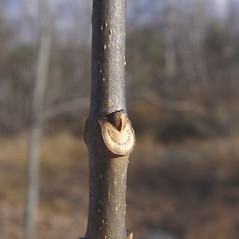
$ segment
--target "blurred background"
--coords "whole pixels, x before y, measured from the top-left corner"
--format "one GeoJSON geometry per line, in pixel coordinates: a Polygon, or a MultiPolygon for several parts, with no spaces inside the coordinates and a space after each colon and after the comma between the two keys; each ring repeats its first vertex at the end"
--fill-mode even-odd
{"type": "MultiPolygon", "coordinates": [[[[127,225],[137,239],[239,239],[239,233],[239,104],[239,1],[233,0],[127,0],[127,31],[126,76],[128,113],[136,132],[137,145],[130,158],[127,194],[127,225]]],[[[83,141],[84,124],[89,110],[90,82],[91,14],[91,0],[49,0],[49,5],[42,6],[39,0],[0,0],[0,238],[23,239],[24,212],[26,197],[27,165],[30,132],[34,121],[40,122],[42,134],[39,140],[41,176],[40,181],[40,204],[38,222],[38,238],[72,239],[84,235],[86,228],[88,204],[88,160],[87,149],[83,141]],[[46,83],[40,89],[40,106],[36,107],[36,80],[46,83]]]]}

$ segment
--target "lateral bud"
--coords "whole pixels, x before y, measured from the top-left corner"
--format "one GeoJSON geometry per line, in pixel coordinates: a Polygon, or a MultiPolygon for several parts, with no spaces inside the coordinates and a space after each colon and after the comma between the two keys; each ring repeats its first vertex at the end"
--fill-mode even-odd
{"type": "Polygon", "coordinates": [[[116,155],[128,155],[133,151],[135,144],[135,134],[130,121],[127,117],[125,113],[121,110],[110,114],[104,119],[98,121],[100,125],[102,137],[105,144],[109,151],[116,155]]]}
{"type": "Polygon", "coordinates": [[[122,111],[124,110],[120,110],[120,111],[115,112],[108,115],[107,118],[109,122],[113,125],[121,132],[125,128],[127,120],[125,119],[127,119],[126,114],[122,111]]]}

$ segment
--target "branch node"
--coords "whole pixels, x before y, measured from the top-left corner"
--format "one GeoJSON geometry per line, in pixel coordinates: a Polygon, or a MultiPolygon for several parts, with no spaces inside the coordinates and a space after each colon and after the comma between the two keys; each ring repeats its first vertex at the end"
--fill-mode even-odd
{"type": "Polygon", "coordinates": [[[135,144],[135,134],[130,121],[122,110],[115,112],[108,115],[106,119],[103,119],[98,121],[100,125],[101,129],[101,132],[104,143],[110,152],[111,152],[116,155],[128,155],[133,151],[135,144]]]}

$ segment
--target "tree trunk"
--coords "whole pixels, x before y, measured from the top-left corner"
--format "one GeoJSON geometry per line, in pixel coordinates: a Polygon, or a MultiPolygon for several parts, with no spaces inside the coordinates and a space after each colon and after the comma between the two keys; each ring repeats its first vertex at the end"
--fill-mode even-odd
{"type": "MultiPolygon", "coordinates": [[[[134,132],[131,123],[127,117],[125,91],[125,0],[93,0],[93,13],[92,22],[93,26],[92,57],[92,68],[91,99],[90,114],[85,127],[85,141],[88,147],[89,155],[90,179],[90,191],[89,206],[88,225],[86,234],[86,238],[91,239],[126,239],[127,235],[125,222],[126,208],[126,181],[128,161],[129,155],[133,150],[135,142],[134,132]]],[[[132,232],[128,237],[132,239],[132,232]]]]}
{"type": "Polygon", "coordinates": [[[36,77],[34,91],[33,95],[32,110],[32,116],[30,132],[29,141],[28,166],[27,192],[26,211],[25,225],[26,235],[26,239],[36,239],[36,227],[37,213],[39,201],[39,162],[40,144],[42,132],[43,124],[43,107],[47,81],[47,77],[49,62],[51,42],[51,32],[47,10],[48,12],[47,0],[40,0],[41,26],[41,34],[39,50],[37,62],[36,77]]]}

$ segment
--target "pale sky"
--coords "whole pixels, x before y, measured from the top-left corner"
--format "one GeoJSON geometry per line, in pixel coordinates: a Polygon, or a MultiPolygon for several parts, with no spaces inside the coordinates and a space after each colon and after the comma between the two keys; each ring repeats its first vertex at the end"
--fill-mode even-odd
{"type": "Polygon", "coordinates": [[[218,12],[220,13],[224,13],[226,9],[227,5],[227,0],[214,0],[216,3],[218,8],[218,12]]]}

